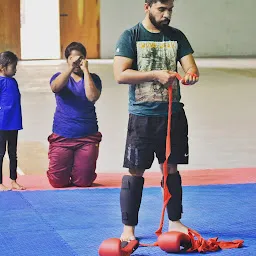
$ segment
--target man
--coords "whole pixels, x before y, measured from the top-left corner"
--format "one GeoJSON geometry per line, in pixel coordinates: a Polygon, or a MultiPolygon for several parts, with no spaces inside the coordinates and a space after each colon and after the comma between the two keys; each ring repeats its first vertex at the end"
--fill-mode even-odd
{"type": "Polygon", "coordinates": [[[162,171],[165,158],[165,147],[167,131],[168,101],[168,86],[172,86],[173,91],[171,139],[171,155],[168,159],[168,172],[167,185],[172,197],[167,206],[167,211],[169,219],[169,231],[175,231],[188,232],[188,228],[180,221],[182,213],[182,191],[181,178],[176,165],[188,163],[188,129],[186,116],[180,98],[180,87],[175,75],[177,68],[177,61],[179,61],[185,73],[184,80],[186,84],[193,85],[198,81],[199,73],[193,57],[193,50],[184,34],[177,29],[168,26],[174,6],[174,0],[145,0],[144,8],[146,15],[144,20],[132,28],[125,31],[121,36],[116,47],[114,62],[114,73],[116,81],[120,84],[129,84],[129,118],[127,138],[124,162],[124,167],[129,168],[129,175],[125,175],[122,180],[120,199],[122,218],[124,229],[120,239],[125,242],[135,239],[135,227],[138,223],[138,214],[140,206],[144,181],[143,175],[145,170],[151,167],[155,153],[162,171]]]}
{"type": "Polygon", "coordinates": [[[94,103],[100,98],[102,88],[101,81],[98,75],[89,72],[88,63],[86,59],[86,49],[80,42],[73,42],[65,49],[65,56],[67,60],[68,67],[65,71],[56,73],[50,80],[51,90],[55,93],[56,103],[57,104],[53,123],[53,133],[49,136],[48,140],[50,144],[49,149],[49,168],[47,174],[49,181],[52,186],[57,188],[69,186],[71,185],[81,187],[91,186],[97,175],[95,172],[99,149],[99,144],[101,140],[101,134],[98,130],[97,119],[94,103]]]}

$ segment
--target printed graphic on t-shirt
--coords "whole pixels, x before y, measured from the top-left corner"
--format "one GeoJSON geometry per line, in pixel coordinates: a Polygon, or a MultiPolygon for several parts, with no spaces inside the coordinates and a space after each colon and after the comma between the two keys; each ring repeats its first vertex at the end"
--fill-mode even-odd
{"type": "MultiPolygon", "coordinates": [[[[139,72],[140,71],[165,70],[169,70],[176,71],[176,64],[177,52],[178,46],[177,41],[165,41],[161,42],[147,41],[139,41],[136,43],[137,51],[137,63],[139,72]]],[[[146,83],[137,84],[135,88],[135,98],[136,102],[140,103],[147,102],[168,102],[168,89],[158,82],[144,82],[146,83]]],[[[178,87],[176,79],[173,85],[173,101],[178,101],[178,87]]]]}

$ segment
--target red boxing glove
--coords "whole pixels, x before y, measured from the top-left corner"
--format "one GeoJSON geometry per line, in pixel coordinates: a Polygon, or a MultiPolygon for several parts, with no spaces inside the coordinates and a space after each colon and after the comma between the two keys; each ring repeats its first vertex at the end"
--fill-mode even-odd
{"type": "Polygon", "coordinates": [[[139,244],[140,243],[136,240],[133,240],[129,242],[121,242],[120,239],[116,238],[111,238],[102,242],[99,249],[99,255],[102,256],[129,256],[138,248],[139,244]]]}
{"type": "Polygon", "coordinates": [[[164,233],[158,237],[157,245],[164,251],[170,253],[174,253],[179,252],[182,250],[180,248],[181,246],[185,248],[186,249],[190,247],[191,245],[191,240],[189,236],[184,233],[176,231],[172,231],[164,233]]]}

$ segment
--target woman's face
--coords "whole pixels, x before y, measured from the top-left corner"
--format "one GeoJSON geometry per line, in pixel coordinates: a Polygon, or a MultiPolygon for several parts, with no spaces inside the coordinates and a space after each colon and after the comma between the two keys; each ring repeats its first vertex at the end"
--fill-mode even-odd
{"type": "MultiPolygon", "coordinates": [[[[79,57],[85,58],[85,57],[80,51],[74,50],[73,50],[68,58],[68,65],[71,67],[76,60],[78,60],[78,56],[79,57]]],[[[75,74],[79,75],[83,74],[83,72],[80,67],[76,67],[73,71],[75,74]]]]}

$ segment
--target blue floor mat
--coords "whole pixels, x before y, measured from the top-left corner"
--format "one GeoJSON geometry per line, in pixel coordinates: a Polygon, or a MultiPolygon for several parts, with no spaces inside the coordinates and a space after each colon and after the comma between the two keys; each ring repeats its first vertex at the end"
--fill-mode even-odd
{"type": "MultiPolygon", "coordinates": [[[[96,256],[99,245],[105,239],[112,237],[119,237],[122,230],[119,203],[119,189],[85,189],[83,190],[71,190],[20,192],[8,192],[0,193],[0,255],[11,256],[15,255],[38,256],[96,256]]],[[[218,236],[220,240],[244,239],[246,245],[242,248],[215,252],[210,254],[223,255],[256,255],[256,213],[256,184],[247,184],[243,185],[228,185],[188,187],[183,187],[184,195],[183,204],[184,208],[183,223],[200,232],[205,239],[218,236]]],[[[154,232],[158,228],[162,204],[160,188],[145,188],[139,218],[139,223],[136,234],[142,243],[153,243],[156,239],[154,232]]],[[[134,252],[133,256],[152,255],[170,255],[156,247],[150,248],[144,248],[140,247],[134,252]]],[[[165,231],[167,227],[167,221],[165,221],[165,231]]],[[[192,255],[199,255],[197,252],[192,255]]]]}

